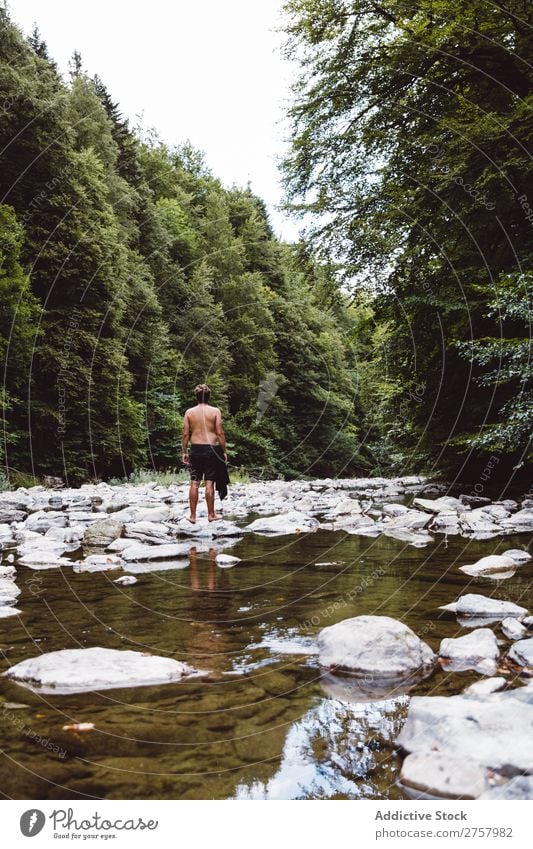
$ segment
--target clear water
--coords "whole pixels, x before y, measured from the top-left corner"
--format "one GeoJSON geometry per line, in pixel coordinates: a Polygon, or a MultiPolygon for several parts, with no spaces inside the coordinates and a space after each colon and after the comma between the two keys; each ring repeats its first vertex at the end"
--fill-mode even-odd
{"type": "MultiPolygon", "coordinates": [[[[344,680],[327,676],[307,649],[320,628],[358,614],[384,614],[403,620],[436,650],[442,637],[466,634],[452,615],[438,610],[467,589],[532,606],[528,594],[533,568],[526,564],[506,581],[467,578],[457,567],[489,554],[530,544],[526,535],[480,542],[437,536],[434,543],[419,550],[387,537],[369,538],[320,531],[315,534],[272,538],[247,535],[229,552],[243,559],[235,568],[222,569],[214,563],[215,551],[192,554],[188,567],[141,573],[137,585],[123,588],[112,583],[120,573],[74,574],[69,568],[38,571],[18,567],[21,616],[0,620],[1,671],[28,657],[58,649],[97,646],[138,649],[183,660],[210,672],[208,678],[158,687],[141,687],[64,696],[42,696],[6,679],[0,679],[2,759],[0,769],[0,786],[3,796],[15,798],[283,798],[403,798],[397,779],[401,758],[393,743],[405,718],[408,696],[384,693],[374,702],[355,697],[344,680]],[[80,733],[61,730],[64,724],[94,722],[95,730],[80,733]]],[[[439,669],[412,693],[456,694],[478,677],[475,673],[452,673],[439,669]]]]}

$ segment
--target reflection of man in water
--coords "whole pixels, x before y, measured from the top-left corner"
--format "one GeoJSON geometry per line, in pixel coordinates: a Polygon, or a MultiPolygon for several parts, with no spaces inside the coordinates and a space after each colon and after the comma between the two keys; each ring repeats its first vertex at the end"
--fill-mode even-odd
{"type": "Polygon", "coordinates": [[[191,585],[190,606],[185,617],[185,625],[183,631],[183,639],[188,661],[202,668],[208,667],[213,674],[227,669],[231,664],[232,653],[239,648],[239,637],[234,636],[232,627],[233,623],[232,612],[237,604],[236,600],[238,596],[230,585],[228,570],[220,569],[216,563],[217,550],[213,547],[199,555],[195,546],[189,551],[191,585]]]}
{"type": "Polygon", "coordinates": [[[201,480],[205,478],[205,494],[209,521],[214,521],[223,517],[215,513],[215,482],[220,476],[222,463],[224,471],[227,461],[226,444],[220,409],[209,404],[210,390],[206,384],[198,384],[195,389],[197,405],[187,410],[184,417],[182,441],[182,461],[190,467],[191,482],[189,496],[190,513],[188,517],[190,522],[195,523],[198,500],[198,491],[201,480]],[[190,458],[187,453],[189,439],[191,443],[190,458]]]}

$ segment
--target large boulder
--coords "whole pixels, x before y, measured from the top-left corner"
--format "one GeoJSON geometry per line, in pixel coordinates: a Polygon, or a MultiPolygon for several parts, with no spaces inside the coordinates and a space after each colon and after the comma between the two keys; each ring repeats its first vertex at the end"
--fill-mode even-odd
{"type": "Polygon", "coordinates": [[[43,693],[62,694],[116,688],[155,685],[176,682],[187,676],[202,673],[188,665],[169,658],[128,650],[119,650],[96,647],[93,648],[70,649],[51,652],[23,661],[10,668],[5,674],[8,678],[13,679],[33,690],[43,693]]]}
{"type": "Polygon", "coordinates": [[[520,773],[533,774],[533,737],[531,730],[533,723],[533,687],[524,687],[514,690],[482,696],[411,697],[407,720],[397,739],[398,744],[409,753],[424,753],[431,757],[439,758],[443,754],[509,777],[520,773]]]}
{"type": "Polygon", "coordinates": [[[496,671],[496,662],[499,656],[499,647],[494,633],[488,628],[479,628],[464,636],[457,638],[446,638],[442,640],[438,655],[446,661],[446,668],[457,670],[474,669],[484,674],[491,675],[496,671]]]}
{"type": "Polygon", "coordinates": [[[411,675],[427,675],[432,671],[436,658],[430,647],[420,639],[409,627],[395,619],[385,616],[362,615],[339,622],[322,630],[318,636],[319,659],[321,666],[379,679],[399,677],[406,678],[411,675]]]}
{"type": "Polygon", "coordinates": [[[88,548],[91,547],[107,547],[115,540],[121,537],[124,531],[124,524],[121,520],[114,517],[110,517],[105,519],[99,519],[85,529],[83,537],[83,545],[88,548]]]}

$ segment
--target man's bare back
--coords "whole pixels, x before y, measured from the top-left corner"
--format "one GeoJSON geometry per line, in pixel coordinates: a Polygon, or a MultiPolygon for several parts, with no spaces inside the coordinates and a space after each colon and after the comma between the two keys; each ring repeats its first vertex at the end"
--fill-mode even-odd
{"type": "Polygon", "coordinates": [[[215,445],[219,438],[219,433],[222,428],[222,418],[220,409],[216,407],[206,404],[200,404],[196,406],[188,409],[185,414],[184,429],[188,424],[188,430],[191,444],[208,444],[215,445]]]}

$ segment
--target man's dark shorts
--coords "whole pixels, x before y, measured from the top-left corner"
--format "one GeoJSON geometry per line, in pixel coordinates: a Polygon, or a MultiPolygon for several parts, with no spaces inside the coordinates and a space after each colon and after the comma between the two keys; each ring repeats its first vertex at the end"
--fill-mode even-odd
{"type": "Polygon", "coordinates": [[[200,481],[204,478],[210,481],[215,481],[220,473],[220,464],[224,462],[222,453],[219,446],[207,444],[191,444],[190,451],[190,476],[191,480],[200,481]]]}

